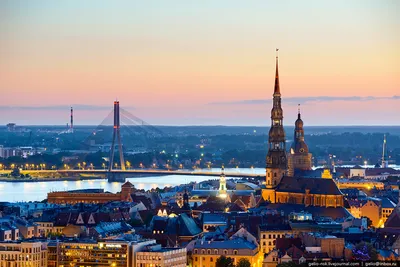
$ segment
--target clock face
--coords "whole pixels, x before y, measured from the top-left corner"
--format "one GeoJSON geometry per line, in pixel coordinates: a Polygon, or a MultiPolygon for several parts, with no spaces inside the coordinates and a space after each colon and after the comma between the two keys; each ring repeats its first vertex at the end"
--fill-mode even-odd
{"type": "Polygon", "coordinates": [[[282,162],[285,162],[286,160],[286,158],[282,156],[281,159],[282,162]]]}
{"type": "Polygon", "coordinates": [[[300,153],[304,153],[305,149],[304,151],[304,148],[300,148],[299,152],[300,150],[300,153]]]}

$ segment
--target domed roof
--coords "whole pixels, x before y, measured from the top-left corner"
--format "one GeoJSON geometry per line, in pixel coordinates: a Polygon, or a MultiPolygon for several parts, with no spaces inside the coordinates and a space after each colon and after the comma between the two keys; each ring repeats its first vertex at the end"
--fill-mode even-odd
{"type": "Polygon", "coordinates": [[[303,128],[303,122],[300,117],[300,115],[297,120],[295,122],[295,127],[296,129],[300,129],[303,128]]]}
{"type": "Polygon", "coordinates": [[[303,141],[298,141],[293,143],[291,148],[293,149],[296,154],[299,153],[304,154],[309,152],[307,144],[303,141]]]}

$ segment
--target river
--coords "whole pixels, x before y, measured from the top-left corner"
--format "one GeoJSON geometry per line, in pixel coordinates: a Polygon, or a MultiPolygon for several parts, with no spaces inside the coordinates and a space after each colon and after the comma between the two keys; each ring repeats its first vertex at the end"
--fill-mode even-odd
{"type": "MultiPolygon", "coordinates": [[[[90,179],[92,180],[70,181],[63,180],[57,181],[23,182],[0,182],[0,202],[5,201],[11,202],[28,201],[41,201],[47,197],[47,193],[53,191],[71,190],[95,188],[101,188],[107,191],[115,193],[121,190],[122,183],[118,182],[114,182],[110,183],[103,179],[90,179]]],[[[219,177],[203,176],[179,175],[162,175],[160,176],[154,176],[131,178],[127,178],[126,180],[131,182],[136,188],[148,190],[155,187],[163,188],[166,186],[174,186],[194,181],[199,182],[211,179],[216,179],[219,177]]],[[[257,174],[261,174],[265,173],[265,169],[261,168],[248,169],[228,169],[230,168],[224,170],[228,173],[234,172],[238,173],[257,174]]],[[[206,171],[220,172],[220,168],[214,168],[212,169],[207,169],[206,171]]]]}
{"type": "MultiPolygon", "coordinates": [[[[11,202],[28,201],[40,201],[46,198],[48,192],[55,191],[70,190],[96,188],[102,188],[106,191],[112,192],[114,193],[120,191],[122,183],[114,182],[110,183],[102,179],[93,179],[91,180],[73,181],[59,180],[61,181],[21,182],[0,182],[0,202],[5,201],[11,202]]],[[[181,184],[188,183],[193,181],[198,182],[211,179],[217,179],[217,177],[203,176],[179,175],[164,175],[162,176],[154,176],[131,178],[127,178],[126,180],[131,182],[136,188],[148,190],[157,187],[162,188],[166,186],[175,186],[181,184]]],[[[228,168],[224,170],[227,173],[264,174],[266,169],[262,168],[231,168],[233,169],[228,168]]],[[[197,171],[212,171],[217,173],[221,171],[219,168],[212,168],[214,169],[200,170],[197,171]]],[[[390,166],[400,170],[400,166],[390,166]]],[[[366,166],[370,168],[374,166],[366,166]]]]}

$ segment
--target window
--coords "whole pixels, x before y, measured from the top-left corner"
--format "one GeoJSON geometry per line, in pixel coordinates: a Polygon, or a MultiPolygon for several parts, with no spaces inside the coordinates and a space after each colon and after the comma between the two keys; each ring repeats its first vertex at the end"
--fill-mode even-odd
{"type": "Polygon", "coordinates": [[[203,248],[201,251],[201,254],[205,254],[205,250],[203,248]]]}
{"type": "Polygon", "coordinates": [[[218,255],[218,249],[215,249],[214,251],[215,252],[213,253],[218,255]]]}
{"type": "Polygon", "coordinates": [[[198,252],[198,250],[196,249],[194,249],[194,253],[197,254],[198,252]]]}
{"type": "Polygon", "coordinates": [[[208,249],[207,252],[207,254],[211,254],[211,249],[208,249]]]}
{"type": "Polygon", "coordinates": [[[226,250],[224,250],[224,254],[227,255],[228,253],[228,251],[226,250]]]}
{"type": "Polygon", "coordinates": [[[198,257],[195,257],[195,261],[198,261],[198,257]]]}
{"type": "Polygon", "coordinates": [[[264,236],[261,238],[265,239],[266,237],[266,235],[265,234],[261,235],[264,236]]]}
{"type": "Polygon", "coordinates": [[[210,262],[213,262],[213,257],[211,257],[210,260],[210,262]]]}
{"type": "Polygon", "coordinates": [[[271,234],[269,234],[269,239],[271,239],[271,234]]]}
{"type": "Polygon", "coordinates": [[[234,250],[234,255],[237,255],[238,253],[238,251],[236,250],[234,250]]]}

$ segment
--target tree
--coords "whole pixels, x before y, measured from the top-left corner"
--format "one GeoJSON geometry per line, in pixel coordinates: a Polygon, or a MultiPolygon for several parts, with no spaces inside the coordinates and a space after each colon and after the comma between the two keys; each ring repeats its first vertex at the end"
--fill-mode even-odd
{"type": "Polygon", "coordinates": [[[235,266],[238,267],[251,267],[251,265],[250,261],[246,258],[240,258],[237,265],[235,266]]]}
{"type": "Polygon", "coordinates": [[[377,260],[377,252],[373,246],[372,245],[372,244],[364,242],[359,242],[352,251],[353,255],[353,259],[357,261],[372,261],[377,260]]]}
{"type": "Polygon", "coordinates": [[[223,256],[220,256],[216,261],[216,267],[235,267],[234,262],[234,260],[232,258],[223,256]]]}

